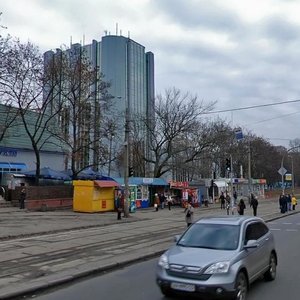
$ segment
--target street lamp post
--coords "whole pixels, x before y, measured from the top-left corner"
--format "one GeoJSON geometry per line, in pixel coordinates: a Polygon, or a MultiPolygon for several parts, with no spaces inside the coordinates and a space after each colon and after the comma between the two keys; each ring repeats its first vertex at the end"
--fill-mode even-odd
{"type": "Polygon", "coordinates": [[[108,172],[108,176],[110,176],[111,168],[111,164],[112,148],[112,139],[114,138],[114,134],[112,133],[110,133],[109,153],[109,159],[108,172]]]}
{"type": "Polygon", "coordinates": [[[233,189],[233,164],[232,153],[230,156],[230,176],[231,192],[231,196],[233,199],[233,192],[234,194],[233,189]]]}
{"type": "MultiPolygon", "coordinates": [[[[281,173],[282,189],[282,194],[286,193],[285,192],[284,181],[284,176],[286,172],[286,170],[283,165],[285,156],[288,152],[297,148],[300,148],[300,146],[296,146],[294,147],[293,147],[287,150],[287,152],[283,154],[283,156],[281,162],[281,167],[278,171],[280,175],[281,173]]],[[[294,174],[291,175],[294,176],[294,174]]],[[[292,167],[293,169],[293,166],[292,167]]],[[[293,171],[292,172],[293,174],[293,171]]]]}
{"type": "Polygon", "coordinates": [[[252,183],[251,166],[251,151],[250,142],[249,140],[248,149],[248,184],[249,198],[252,192],[252,183]]]}
{"type": "Polygon", "coordinates": [[[284,156],[284,154],[281,161],[281,169],[280,167],[279,172],[281,175],[282,190],[282,194],[286,193],[285,192],[284,181],[284,176],[286,171],[283,166],[284,156]]]}
{"type": "Polygon", "coordinates": [[[126,108],[125,115],[125,132],[124,151],[124,184],[125,188],[124,193],[124,216],[127,217],[129,216],[129,208],[128,204],[129,200],[129,184],[128,180],[129,174],[129,134],[130,130],[129,125],[129,113],[128,108],[126,108]]]}
{"type": "Polygon", "coordinates": [[[291,156],[292,167],[291,165],[292,169],[292,192],[294,193],[295,186],[294,175],[294,169],[293,160],[293,156],[291,156]]]}

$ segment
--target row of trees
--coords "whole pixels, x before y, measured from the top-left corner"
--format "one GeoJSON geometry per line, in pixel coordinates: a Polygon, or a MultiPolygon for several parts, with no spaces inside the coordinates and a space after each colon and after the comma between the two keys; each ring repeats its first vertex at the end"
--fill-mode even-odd
{"type": "Polygon", "coordinates": [[[1,123],[0,142],[9,135],[10,130],[22,125],[30,141],[33,150],[35,154],[37,184],[40,173],[40,154],[46,144],[53,143],[67,154],[66,166],[70,164],[74,179],[80,171],[91,166],[97,169],[107,162],[108,155],[107,144],[103,140],[108,138],[107,133],[111,128],[118,129],[110,123],[113,119],[113,113],[108,119],[109,102],[112,98],[108,93],[109,84],[104,81],[100,72],[86,58],[81,52],[73,53],[68,49],[60,51],[48,59],[44,65],[44,59],[38,48],[30,42],[24,43],[9,36],[5,37],[0,36],[0,101],[5,107],[1,117],[1,123]],[[102,112],[106,111],[106,118],[102,112]]]}
{"type": "MultiPolygon", "coordinates": [[[[54,143],[63,148],[67,155],[66,166],[70,164],[74,179],[80,171],[88,167],[99,169],[112,163],[119,168],[123,168],[123,148],[122,143],[124,128],[120,128],[115,115],[111,109],[114,99],[108,92],[110,85],[99,71],[85,56],[80,49],[73,54],[71,48],[49,54],[46,65],[38,48],[30,42],[24,44],[17,39],[0,36],[0,102],[6,106],[6,113],[1,118],[0,143],[12,126],[23,126],[29,138],[36,157],[36,177],[38,182],[40,171],[40,153],[46,143],[54,143]],[[111,143],[112,135],[118,143],[114,142],[113,151],[111,143]],[[32,117],[33,111],[36,117],[32,117]]],[[[245,138],[238,142],[235,138],[234,129],[222,119],[210,120],[208,113],[213,110],[215,103],[205,103],[189,93],[182,93],[179,89],[173,88],[158,96],[155,105],[153,120],[139,116],[131,117],[131,136],[130,140],[131,160],[130,164],[134,171],[135,176],[171,177],[175,180],[196,180],[200,178],[210,178],[215,174],[221,177],[227,176],[225,168],[226,158],[232,157],[234,177],[246,176],[249,163],[249,150],[251,161],[251,173],[253,178],[266,178],[270,185],[281,180],[278,171],[282,157],[287,153],[287,148],[274,146],[264,139],[249,132],[244,132],[245,138]],[[145,164],[151,165],[152,174],[146,173],[145,164]],[[148,147],[145,141],[145,127],[148,134],[148,147]],[[241,175],[241,165],[244,171],[241,175]]],[[[293,154],[294,174],[300,179],[299,156],[295,147],[293,154]]],[[[290,170],[290,160],[286,159],[286,168],[290,170]]],[[[299,140],[294,140],[293,145],[300,145],[299,140]]]]}
{"type": "MultiPolygon", "coordinates": [[[[281,160],[285,156],[284,165],[288,172],[292,172],[292,160],[288,158],[293,156],[293,169],[297,183],[300,184],[300,170],[299,166],[300,158],[299,148],[300,140],[291,141],[291,146],[295,149],[288,155],[285,147],[272,145],[265,139],[245,130],[243,140],[236,140],[235,129],[221,119],[212,120],[207,117],[216,103],[205,104],[189,94],[183,94],[177,89],[167,90],[164,96],[158,96],[155,108],[155,126],[144,120],[151,137],[150,148],[152,155],[149,159],[142,156],[143,160],[151,163],[154,167],[154,177],[159,177],[166,174],[171,175],[174,180],[182,180],[186,181],[196,180],[200,178],[229,177],[229,172],[226,171],[226,159],[232,157],[233,173],[235,177],[248,177],[250,164],[250,173],[252,178],[266,178],[269,185],[274,185],[282,179],[277,170],[281,167],[281,160]]],[[[133,154],[137,157],[137,153],[133,154]]]]}

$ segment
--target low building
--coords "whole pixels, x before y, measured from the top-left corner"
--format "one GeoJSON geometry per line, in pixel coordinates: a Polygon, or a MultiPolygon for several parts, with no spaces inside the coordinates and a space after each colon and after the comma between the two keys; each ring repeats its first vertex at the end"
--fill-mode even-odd
{"type": "MultiPolygon", "coordinates": [[[[11,125],[7,127],[7,118],[1,117],[0,120],[0,128],[6,132],[0,142],[0,185],[7,185],[5,174],[19,174],[25,171],[34,170],[36,169],[36,157],[31,142],[19,117],[17,117],[11,125]]],[[[50,166],[54,169],[59,171],[64,170],[65,153],[61,143],[56,139],[45,132],[44,136],[39,143],[40,151],[40,168],[50,166]]],[[[13,115],[17,113],[17,109],[0,104],[0,115],[3,116],[13,115]]],[[[30,110],[30,122],[28,122],[29,130],[34,130],[35,121],[38,116],[36,112],[30,110]]]]}

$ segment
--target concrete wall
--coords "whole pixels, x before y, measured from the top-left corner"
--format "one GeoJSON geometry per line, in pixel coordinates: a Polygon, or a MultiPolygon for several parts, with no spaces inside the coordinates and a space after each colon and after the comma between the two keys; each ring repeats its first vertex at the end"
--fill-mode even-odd
{"type": "MultiPolygon", "coordinates": [[[[73,204],[73,185],[64,185],[62,186],[26,186],[26,196],[25,207],[30,210],[50,210],[72,208],[73,204]]],[[[14,206],[19,206],[19,202],[20,194],[21,187],[16,187],[16,190],[8,190],[8,196],[14,206]]]]}

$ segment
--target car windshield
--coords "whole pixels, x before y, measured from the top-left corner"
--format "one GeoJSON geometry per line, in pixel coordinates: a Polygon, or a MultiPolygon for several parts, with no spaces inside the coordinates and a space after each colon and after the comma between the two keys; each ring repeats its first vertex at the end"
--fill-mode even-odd
{"type": "Polygon", "coordinates": [[[239,238],[240,226],[235,225],[217,224],[195,224],[190,227],[180,239],[176,245],[187,247],[192,247],[212,249],[223,250],[235,250],[238,246],[239,238]]]}

